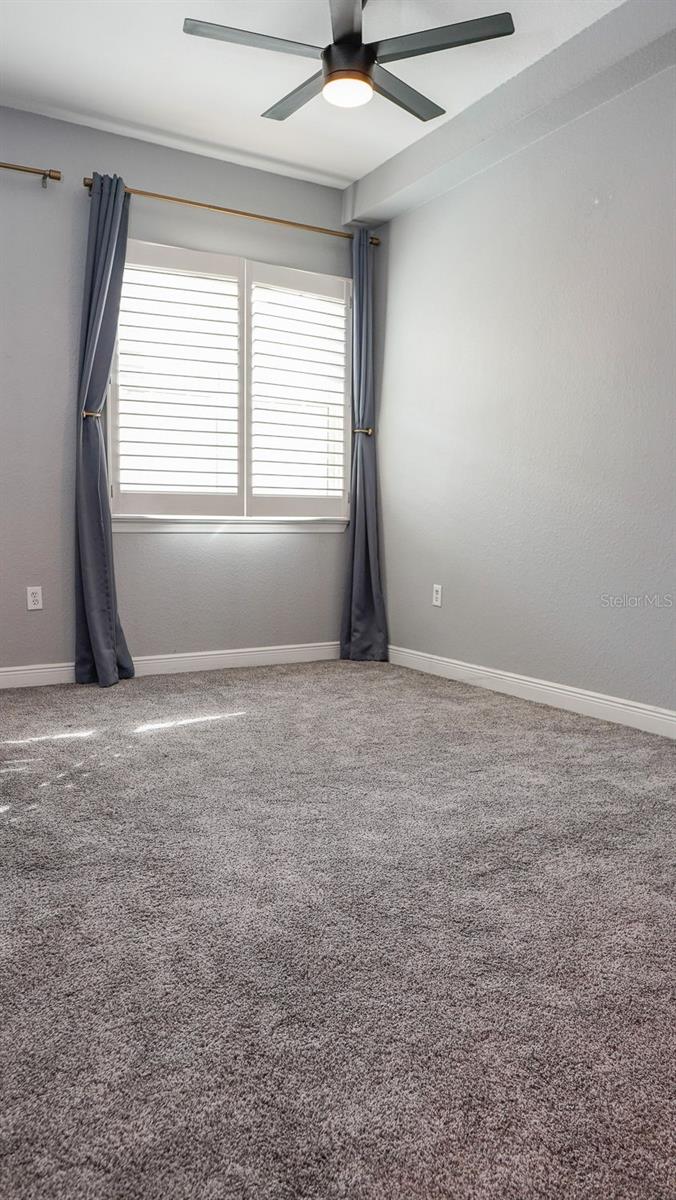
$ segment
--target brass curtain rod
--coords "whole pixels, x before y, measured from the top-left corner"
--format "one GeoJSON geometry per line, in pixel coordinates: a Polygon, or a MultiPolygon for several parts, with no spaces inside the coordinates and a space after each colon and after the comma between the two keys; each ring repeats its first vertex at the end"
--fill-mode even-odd
{"type": "MultiPolygon", "coordinates": [[[[293,221],[193,200],[129,187],[124,187],[127,194],[145,198],[165,201],[176,204],[233,216],[241,217],[258,221],[344,239],[352,240],[352,233],[293,221]]],[[[84,177],[83,186],[88,189],[92,189],[92,177],[84,177]]],[[[370,244],[378,246],[381,242],[378,237],[370,236],[370,244]]]]}
{"type": "Polygon", "coordinates": [[[43,181],[43,186],[46,186],[46,180],[61,181],[62,175],[61,170],[49,169],[45,169],[4,162],[0,162],[0,168],[19,172],[29,174],[41,176],[43,181]]]}

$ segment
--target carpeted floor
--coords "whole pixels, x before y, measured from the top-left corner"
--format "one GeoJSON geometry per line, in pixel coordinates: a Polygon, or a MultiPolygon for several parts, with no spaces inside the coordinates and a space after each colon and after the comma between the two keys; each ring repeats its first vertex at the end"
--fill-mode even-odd
{"type": "Polygon", "coordinates": [[[389,666],[334,663],[143,678],[112,689],[57,687],[1,693],[0,1196],[8,1200],[654,1200],[676,1196],[673,1155],[674,1046],[670,1027],[674,744],[657,737],[389,666]]]}

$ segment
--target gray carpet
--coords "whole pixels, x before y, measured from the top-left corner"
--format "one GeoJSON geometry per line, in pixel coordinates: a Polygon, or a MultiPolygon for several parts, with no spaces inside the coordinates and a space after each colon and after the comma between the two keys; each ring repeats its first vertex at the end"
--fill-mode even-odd
{"type": "Polygon", "coordinates": [[[673,744],[660,738],[389,666],[335,663],[144,678],[110,689],[58,687],[0,693],[1,741],[0,1195],[6,1200],[522,1200],[650,1200],[676,1196],[672,1135],[674,1081],[670,970],[673,744]]]}

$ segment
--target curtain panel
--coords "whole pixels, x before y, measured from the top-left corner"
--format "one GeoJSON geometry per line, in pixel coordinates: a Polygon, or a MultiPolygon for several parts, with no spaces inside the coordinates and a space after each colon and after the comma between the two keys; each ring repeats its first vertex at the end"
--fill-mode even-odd
{"type": "Polygon", "coordinates": [[[94,175],[91,190],[80,353],[77,413],[76,514],[77,535],[75,584],[76,596],[76,636],[75,681],[109,686],[134,675],[134,668],[119,619],[114,572],[111,517],[105,443],[101,417],[105,402],[115,344],[127,239],[129,200],[122,178],[94,175]]]}
{"type": "Polygon", "coordinates": [[[373,369],[373,250],[368,229],[360,228],[355,231],[352,243],[353,290],[352,363],[352,407],[353,431],[351,485],[351,515],[348,530],[348,563],[340,642],[340,658],[361,661],[386,661],[388,641],[385,606],[379,558],[377,465],[375,439],[375,403],[373,369]]]}

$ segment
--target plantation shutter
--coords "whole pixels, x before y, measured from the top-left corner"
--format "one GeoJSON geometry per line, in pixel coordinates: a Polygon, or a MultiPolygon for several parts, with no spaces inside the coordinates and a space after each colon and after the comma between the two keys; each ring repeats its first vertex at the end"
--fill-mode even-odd
{"type": "MultiPolygon", "coordinates": [[[[118,330],[117,399],[115,428],[116,478],[122,507],[138,512],[169,511],[177,507],[171,497],[184,496],[189,510],[198,513],[242,511],[241,449],[240,282],[237,276],[216,276],[188,269],[175,270],[127,262],[124,273],[118,330]]],[[[178,257],[208,258],[176,250],[178,257]]]]}
{"type": "Polygon", "coordinates": [[[351,438],[350,391],[350,280],[211,253],[130,240],[127,248],[109,406],[109,449],[113,515],[124,517],[246,517],[344,520],[348,515],[348,481],[351,438]]]}
{"type": "Polygon", "coordinates": [[[276,268],[253,266],[249,278],[250,320],[250,360],[249,383],[250,417],[250,510],[259,514],[303,515],[310,512],[320,515],[343,515],[346,509],[348,428],[346,418],[346,396],[349,374],[347,336],[349,318],[347,281],[276,268]]]}

